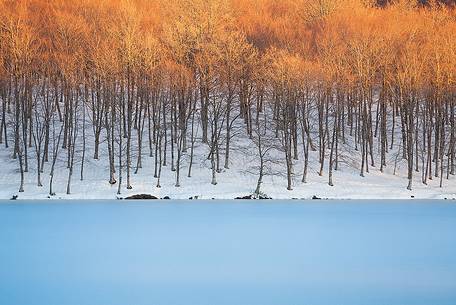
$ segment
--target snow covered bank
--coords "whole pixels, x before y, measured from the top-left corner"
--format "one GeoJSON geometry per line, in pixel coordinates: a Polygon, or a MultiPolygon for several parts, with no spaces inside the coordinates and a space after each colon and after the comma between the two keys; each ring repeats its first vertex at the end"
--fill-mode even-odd
{"type": "MultiPolygon", "coordinates": [[[[117,184],[109,185],[109,164],[106,158],[99,160],[87,158],[84,165],[84,180],[80,182],[79,173],[80,162],[75,160],[75,172],[72,181],[72,194],[66,195],[66,184],[68,173],[65,161],[65,153],[57,163],[54,183],[55,199],[105,199],[124,198],[136,194],[149,194],[161,198],[168,196],[173,199],[187,199],[191,197],[201,199],[232,199],[250,194],[255,190],[258,177],[254,172],[256,156],[253,150],[250,154],[241,148],[250,144],[238,141],[232,151],[230,169],[224,169],[218,176],[218,185],[212,185],[210,163],[207,159],[207,145],[197,144],[191,178],[186,176],[187,166],[182,167],[181,187],[175,187],[175,173],[168,166],[163,168],[160,188],[156,188],[156,180],[153,176],[154,159],[145,154],[143,158],[143,164],[137,174],[132,174],[132,190],[122,187],[121,195],[117,195],[117,184]]],[[[383,174],[376,166],[361,178],[358,170],[350,165],[356,160],[356,152],[344,152],[339,170],[334,172],[334,186],[329,186],[327,174],[319,176],[318,152],[310,152],[310,159],[307,183],[301,183],[302,161],[295,161],[294,170],[293,191],[286,190],[286,176],[282,175],[265,176],[262,191],[273,199],[311,198],[315,196],[320,198],[347,199],[456,199],[456,178],[450,175],[450,180],[443,179],[444,184],[442,188],[439,187],[439,179],[428,181],[428,185],[422,185],[419,174],[415,175],[414,187],[412,191],[407,190],[406,161],[399,162],[394,176],[392,167],[387,167],[383,174]]],[[[0,199],[9,199],[16,195],[20,199],[45,199],[49,197],[49,176],[42,175],[43,187],[37,187],[35,169],[32,157],[30,169],[26,174],[25,193],[18,193],[19,177],[17,160],[11,160],[12,149],[6,150],[2,148],[0,152],[0,199]]],[[[50,164],[45,164],[47,173],[50,164]]],[[[91,156],[90,147],[86,155],[91,156]]],[[[88,136],[88,144],[93,140],[88,136]]],[[[102,149],[101,154],[105,153],[102,149]]]]}

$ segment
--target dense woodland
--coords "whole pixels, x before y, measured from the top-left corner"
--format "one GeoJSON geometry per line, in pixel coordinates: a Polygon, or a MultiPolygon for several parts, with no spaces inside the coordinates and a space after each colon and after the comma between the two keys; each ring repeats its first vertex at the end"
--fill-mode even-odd
{"type": "Polygon", "coordinates": [[[307,181],[309,154],[317,154],[320,166],[319,174],[327,176],[329,185],[334,185],[333,176],[338,169],[342,148],[354,150],[359,158],[357,169],[362,177],[374,166],[382,171],[395,167],[396,162],[407,162],[407,178],[403,188],[413,189],[413,182],[438,179],[441,186],[455,173],[456,37],[456,12],[450,7],[428,0],[425,6],[415,1],[391,1],[384,5],[366,0],[136,0],[0,0],[0,142],[17,164],[19,192],[24,191],[24,177],[33,171],[38,185],[42,186],[42,174],[50,175],[49,193],[54,195],[53,182],[56,160],[64,159],[68,170],[67,193],[71,192],[71,179],[84,179],[84,163],[88,158],[103,159],[109,164],[109,183],[118,185],[118,192],[133,188],[131,176],[142,169],[143,158],[153,158],[155,167],[148,170],[159,188],[162,170],[175,171],[175,186],[180,187],[182,175],[191,176],[195,142],[207,145],[207,157],[211,164],[207,179],[215,185],[222,169],[229,169],[232,156],[232,142],[241,137],[257,149],[259,193],[267,162],[279,162],[291,191],[299,163],[302,183],[307,181]],[[272,149],[281,159],[273,160],[270,156],[272,149]]]}

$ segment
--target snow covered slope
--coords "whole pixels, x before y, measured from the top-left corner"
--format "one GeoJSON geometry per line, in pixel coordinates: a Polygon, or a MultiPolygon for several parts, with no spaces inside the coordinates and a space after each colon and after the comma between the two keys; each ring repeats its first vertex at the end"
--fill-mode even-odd
{"type": "MultiPolygon", "coordinates": [[[[218,185],[212,185],[210,163],[207,159],[208,147],[198,140],[195,145],[195,155],[191,178],[187,178],[188,164],[188,156],[184,156],[181,169],[181,187],[175,187],[175,172],[171,171],[170,156],[168,156],[168,165],[162,169],[161,188],[156,187],[156,180],[153,176],[154,172],[154,158],[150,158],[147,150],[143,148],[143,165],[137,174],[133,174],[137,162],[134,156],[132,163],[132,189],[128,190],[124,184],[121,189],[121,195],[117,195],[117,184],[109,185],[109,166],[107,158],[93,159],[93,150],[90,146],[93,142],[90,131],[87,131],[87,149],[84,166],[84,180],[80,181],[81,151],[77,152],[71,188],[72,194],[66,195],[66,186],[68,175],[65,160],[66,154],[62,149],[57,162],[53,188],[56,194],[55,199],[103,199],[124,198],[130,195],[147,193],[159,197],[168,196],[173,199],[187,199],[191,197],[202,199],[229,199],[250,194],[255,190],[258,177],[256,173],[257,160],[255,148],[247,137],[234,138],[230,161],[230,167],[217,174],[218,185]]],[[[302,183],[303,160],[294,161],[294,170],[293,191],[286,190],[286,176],[278,174],[265,176],[261,191],[274,199],[309,198],[315,196],[321,198],[356,199],[398,199],[425,198],[452,199],[456,198],[456,180],[454,176],[443,180],[443,188],[439,187],[439,179],[435,178],[424,185],[420,181],[420,173],[415,174],[413,191],[407,191],[406,161],[398,161],[395,176],[391,165],[382,174],[377,166],[370,169],[363,178],[359,174],[359,152],[346,150],[341,152],[339,170],[334,171],[334,186],[328,186],[327,167],[323,176],[319,176],[318,152],[310,152],[310,159],[307,183],[302,183]]],[[[25,176],[26,181],[23,194],[18,192],[19,182],[18,161],[11,158],[13,152],[10,145],[10,149],[0,148],[0,199],[9,199],[16,195],[20,199],[45,199],[49,197],[49,164],[45,164],[42,187],[37,186],[35,161],[32,148],[29,157],[29,171],[25,176]]],[[[100,143],[100,156],[106,155],[106,143],[100,143]]],[[[283,164],[277,164],[277,171],[284,170],[283,164]]],[[[277,159],[281,159],[281,152],[276,151],[277,159]]],[[[395,154],[391,153],[389,157],[394,158],[395,154]]]]}

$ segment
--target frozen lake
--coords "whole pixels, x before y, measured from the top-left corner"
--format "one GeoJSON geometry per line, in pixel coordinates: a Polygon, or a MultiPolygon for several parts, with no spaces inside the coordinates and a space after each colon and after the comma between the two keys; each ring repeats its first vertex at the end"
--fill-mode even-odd
{"type": "Polygon", "coordinates": [[[128,202],[122,201],[102,202],[21,202],[8,201],[0,203],[0,304],[11,305],[400,305],[456,305],[456,204],[433,201],[424,202],[408,201],[343,201],[298,203],[293,201],[251,203],[218,201],[208,202],[128,202]]]}

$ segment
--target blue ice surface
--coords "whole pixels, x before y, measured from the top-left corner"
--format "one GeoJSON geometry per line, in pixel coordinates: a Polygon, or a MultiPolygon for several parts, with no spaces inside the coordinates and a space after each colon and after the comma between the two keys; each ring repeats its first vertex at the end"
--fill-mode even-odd
{"type": "Polygon", "coordinates": [[[148,202],[105,201],[45,202],[0,202],[0,305],[292,305],[456,305],[456,204],[439,201],[359,201],[297,202],[293,201],[243,202],[213,201],[209,202],[181,201],[148,202]]]}

